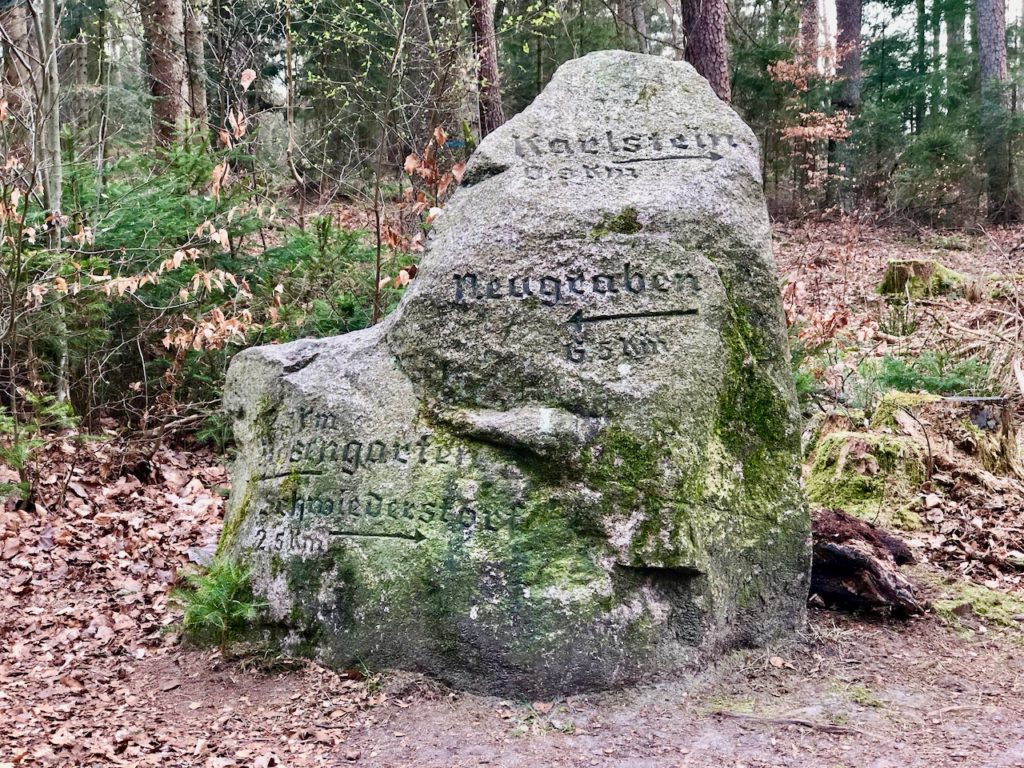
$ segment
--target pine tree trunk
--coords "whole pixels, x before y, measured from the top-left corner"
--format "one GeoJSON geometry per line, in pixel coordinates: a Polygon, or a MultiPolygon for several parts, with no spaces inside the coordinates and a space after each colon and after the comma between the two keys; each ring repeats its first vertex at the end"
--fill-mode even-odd
{"type": "MultiPolygon", "coordinates": [[[[36,138],[36,156],[42,179],[43,198],[47,211],[47,243],[54,259],[58,261],[63,239],[62,233],[63,225],[62,207],[63,173],[60,134],[60,79],[58,65],[58,53],[59,43],[56,0],[41,0],[39,8],[30,3],[29,8],[41,70],[38,110],[38,134],[36,138]]],[[[55,306],[56,321],[54,331],[54,341],[59,351],[57,369],[55,373],[55,394],[58,402],[66,402],[70,397],[68,341],[64,304],[58,301],[55,306]]]]}
{"type": "Polygon", "coordinates": [[[941,78],[939,71],[941,63],[941,37],[942,5],[941,0],[932,0],[932,7],[929,19],[931,35],[931,71],[929,87],[929,114],[934,116],[940,113],[942,95],[941,78]]]}
{"type": "Polygon", "coordinates": [[[203,8],[200,0],[184,0],[184,38],[190,111],[197,128],[205,134],[207,130],[208,114],[206,86],[205,55],[205,34],[202,24],[202,14],[203,8]]]}
{"type": "Polygon", "coordinates": [[[646,9],[643,0],[628,0],[628,5],[630,9],[632,25],[632,29],[634,33],[637,45],[637,50],[641,53],[646,54],[650,53],[647,24],[646,9]]]}
{"type": "Polygon", "coordinates": [[[184,17],[182,0],[140,0],[148,57],[148,67],[151,91],[153,98],[152,108],[154,136],[158,145],[165,146],[172,144],[183,125],[185,116],[189,113],[187,71],[184,54],[184,17]]]}
{"type": "Polygon", "coordinates": [[[836,0],[837,42],[837,76],[841,84],[835,103],[837,107],[855,112],[860,106],[862,77],[861,54],[862,0],[836,0]]]}
{"type": "Polygon", "coordinates": [[[914,110],[914,133],[919,135],[923,131],[927,102],[927,92],[926,88],[927,68],[926,37],[928,16],[926,10],[925,0],[915,0],[915,49],[913,57],[913,64],[917,80],[917,91],[915,95],[914,110]]]}
{"type": "Polygon", "coordinates": [[[615,17],[620,39],[624,48],[628,47],[646,55],[650,52],[648,39],[646,13],[643,0],[618,0],[615,6],[615,17]]]}
{"type": "MultiPolygon", "coordinates": [[[[862,0],[836,0],[836,74],[839,84],[833,95],[832,105],[835,112],[844,111],[851,117],[858,111],[861,101],[862,68],[861,59],[862,0]]],[[[828,144],[828,181],[826,185],[826,206],[842,205],[845,209],[850,207],[849,180],[853,178],[853,159],[844,142],[829,137],[828,144]],[[841,174],[840,167],[845,168],[841,174]]]]}
{"type": "Polygon", "coordinates": [[[472,26],[475,52],[478,63],[477,81],[478,85],[480,135],[482,139],[505,122],[505,118],[502,104],[493,11],[491,0],[471,0],[472,26]]]}
{"type": "Polygon", "coordinates": [[[981,117],[982,139],[986,168],[988,211],[990,220],[1000,223],[1012,222],[1021,219],[1021,200],[1015,184],[1011,159],[1005,12],[1004,0],[976,0],[975,9],[981,83],[981,117]]]}
{"type": "Polygon", "coordinates": [[[74,42],[66,44],[70,51],[70,58],[69,67],[71,71],[69,78],[65,73],[65,82],[70,81],[72,85],[71,112],[71,120],[76,135],[85,138],[92,127],[90,123],[90,114],[92,98],[88,74],[89,44],[89,37],[83,29],[74,42]]]}
{"type": "Polygon", "coordinates": [[[726,0],[681,0],[681,25],[685,41],[685,60],[692,64],[699,73],[707,79],[718,96],[728,104],[731,100],[731,92],[726,45],[726,0]]]}
{"type": "Polygon", "coordinates": [[[957,113],[965,100],[965,88],[970,64],[966,46],[966,23],[967,7],[966,0],[947,0],[944,7],[946,32],[946,105],[947,113],[957,113]]]}

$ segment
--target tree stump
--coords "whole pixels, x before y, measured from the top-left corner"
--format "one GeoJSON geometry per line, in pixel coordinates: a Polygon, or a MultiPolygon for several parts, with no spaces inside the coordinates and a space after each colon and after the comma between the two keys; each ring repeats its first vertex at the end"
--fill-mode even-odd
{"type": "Polygon", "coordinates": [[[915,299],[959,293],[963,288],[965,277],[961,274],[944,266],[935,260],[913,259],[889,260],[886,272],[879,290],[883,294],[904,296],[915,299]]]}

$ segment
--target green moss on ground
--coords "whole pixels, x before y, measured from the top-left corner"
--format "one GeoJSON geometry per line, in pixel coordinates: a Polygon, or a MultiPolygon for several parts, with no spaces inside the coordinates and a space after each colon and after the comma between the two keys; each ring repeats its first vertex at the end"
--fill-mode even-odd
{"type": "Polygon", "coordinates": [[[942,295],[955,294],[962,292],[966,280],[965,276],[944,266],[936,260],[910,259],[890,260],[879,291],[883,294],[907,296],[916,299],[942,295]]]}
{"type": "Polygon", "coordinates": [[[889,527],[915,529],[921,527],[920,519],[910,508],[919,487],[925,480],[925,459],[919,445],[912,439],[868,432],[832,432],[825,436],[815,448],[813,462],[806,480],[808,499],[822,506],[841,509],[860,518],[889,527]]]}
{"type": "Polygon", "coordinates": [[[932,601],[932,606],[936,613],[955,626],[962,626],[964,618],[972,616],[989,623],[1020,631],[1024,640],[1024,598],[1022,598],[967,581],[957,581],[950,584],[943,584],[942,588],[948,596],[932,601]]]}
{"type": "Polygon", "coordinates": [[[860,683],[841,683],[837,682],[832,685],[833,690],[847,698],[854,703],[864,707],[879,708],[883,708],[886,704],[880,699],[866,686],[860,683]]]}

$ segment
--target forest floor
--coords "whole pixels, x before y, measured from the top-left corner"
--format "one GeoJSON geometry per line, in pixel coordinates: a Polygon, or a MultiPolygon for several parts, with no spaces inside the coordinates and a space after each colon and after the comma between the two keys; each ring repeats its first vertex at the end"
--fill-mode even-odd
{"type": "MultiPolygon", "coordinates": [[[[70,434],[51,440],[39,463],[40,493],[34,509],[0,508],[0,766],[209,766],[564,766],[1024,766],[1024,601],[1015,556],[1024,546],[1024,493],[1016,480],[989,484],[978,493],[936,486],[923,529],[905,534],[922,562],[909,573],[936,609],[921,617],[900,622],[812,610],[805,636],[779,647],[735,653],[685,679],[654,680],[633,689],[544,702],[509,701],[457,692],[406,672],[336,673],[308,663],[182,647],[172,626],[178,615],[167,597],[178,572],[216,540],[229,478],[209,451],[114,437],[83,442],[70,434]]],[[[842,337],[847,351],[833,355],[825,375],[842,378],[843,356],[885,353],[886,344],[913,352],[953,344],[962,349],[976,343],[994,361],[1008,361],[1001,385],[1020,400],[1011,366],[1020,332],[1013,248],[1024,239],[1024,229],[951,236],[923,232],[912,235],[847,224],[778,229],[776,242],[788,313],[810,345],[842,337]],[[915,331],[907,339],[888,333],[875,290],[890,258],[935,258],[980,280],[973,299],[923,301],[915,331]]]]}

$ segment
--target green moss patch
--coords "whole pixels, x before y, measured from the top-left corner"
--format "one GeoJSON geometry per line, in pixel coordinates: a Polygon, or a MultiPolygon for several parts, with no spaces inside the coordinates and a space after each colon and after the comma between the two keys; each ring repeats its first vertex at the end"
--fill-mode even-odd
{"type": "Polygon", "coordinates": [[[233,540],[250,513],[257,482],[256,477],[251,477],[246,487],[242,500],[226,519],[217,544],[216,555],[220,556],[228,550],[233,540]]]}
{"type": "Polygon", "coordinates": [[[911,439],[867,432],[832,432],[824,437],[816,447],[813,462],[806,480],[808,499],[822,506],[841,509],[855,516],[889,527],[915,529],[920,527],[920,519],[910,508],[919,487],[925,480],[925,458],[919,445],[911,439]]]}
{"type": "Polygon", "coordinates": [[[963,275],[946,267],[934,260],[912,259],[890,260],[882,283],[879,289],[882,294],[908,296],[916,299],[942,295],[957,294],[962,292],[966,279],[963,275]]]}
{"type": "Polygon", "coordinates": [[[901,411],[912,411],[919,406],[943,400],[940,396],[932,394],[895,391],[890,391],[885,394],[871,416],[871,426],[876,429],[881,428],[899,429],[899,425],[895,416],[901,411]]]}
{"type": "Polygon", "coordinates": [[[980,621],[987,624],[1014,630],[1018,640],[1024,641],[1024,598],[970,582],[958,580],[936,586],[944,592],[943,596],[932,601],[931,605],[936,614],[955,627],[966,630],[972,629],[971,624],[980,621]]]}
{"type": "Polygon", "coordinates": [[[605,213],[599,222],[591,231],[591,235],[594,239],[598,239],[609,234],[625,234],[630,235],[638,233],[643,227],[638,218],[638,210],[633,207],[626,207],[616,214],[605,213]]]}

